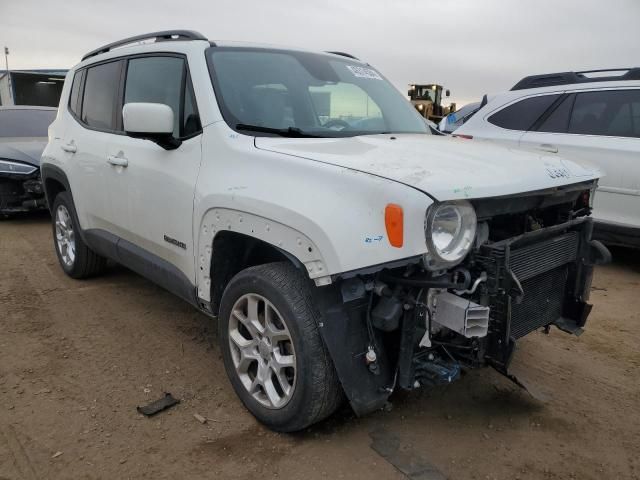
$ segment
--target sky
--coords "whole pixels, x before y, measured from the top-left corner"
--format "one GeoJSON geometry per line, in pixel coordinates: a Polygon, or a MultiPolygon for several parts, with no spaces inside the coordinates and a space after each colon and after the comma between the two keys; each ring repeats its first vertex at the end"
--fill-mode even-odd
{"type": "Polygon", "coordinates": [[[101,45],[129,36],[166,29],[190,29],[199,31],[210,39],[236,40],[288,46],[318,51],[335,50],[348,52],[376,67],[399,89],[405,93],[409,83],[438,83],[451,90],[451,99],[460,105],[480,100],[483,94],[507,90],[523,77],[532,74],[562,71],[639,66],[638,49],[640,42],[640,0],[450,0],[181,0],[0,0],[0,46],[9,46],[9,69],[46,68],[68,68],[79,62],[83,54],[101,45]]]}

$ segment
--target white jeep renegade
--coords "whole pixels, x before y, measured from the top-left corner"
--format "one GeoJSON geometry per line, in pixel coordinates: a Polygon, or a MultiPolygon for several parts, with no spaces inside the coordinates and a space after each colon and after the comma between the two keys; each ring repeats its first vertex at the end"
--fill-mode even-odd
{"type": "Polygon", "coordinates": [[[591,308],[587,302],[593,265],[608,258],[608,250],[591,240],[592,222],[589,216],[598,173],[551,154],[525,152],[433,135],[408,101],[374,68],[349,55],[211,42],[196,32],[170,31],[134,37],[94,50],[69,72],[42,162],[42,176],[53,219],[54,244],[61,266],[74,279],[100,274],[108,258],[132,269],[218,319],[220,347],[231,383],[244,405],[261,421],[277,431],[297,431],[331,414],[345,396],[358,415],[382,408],[393,391],[453,382],[463,369],[489,365],[507,375],[516,340],[533,331],[554,325],[567,332],[580,333],[591,308]]]}

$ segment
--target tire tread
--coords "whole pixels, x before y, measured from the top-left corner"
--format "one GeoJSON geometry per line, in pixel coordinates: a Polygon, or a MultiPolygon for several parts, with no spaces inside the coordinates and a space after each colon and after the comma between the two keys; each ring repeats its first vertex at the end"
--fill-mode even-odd
{"type": "Polygon", "coordinates": [[[245,279],[258,279],[267,282],[281,293],[293,312],[306,347],[306,354],[321,364],[311,370],[310,393],[309,400],[304,409],[304,413],[293,418],[286,423],[271,424],[268,420],[262,419],[265,424],[279,431],[288,432],[301,430],[328,417],[339,407],[343,399],[343,391],[330,355],[319,332],[319,324],[321,320],[321,315],[314,303],[309,278],[300,270],[288,262],[276,262],[247,268],[236,275],[231,281],[227,288],[237,282],[241,282],[245,279]]]}

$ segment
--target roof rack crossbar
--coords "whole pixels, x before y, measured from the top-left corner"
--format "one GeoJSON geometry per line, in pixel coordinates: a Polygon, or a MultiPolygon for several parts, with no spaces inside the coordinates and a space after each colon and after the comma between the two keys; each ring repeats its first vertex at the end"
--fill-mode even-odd
{"type": "Polygon", "coordinates": [[[155,42],[164,41],[187,40],[201,40],[208,41],[208,39],[199,32],[187,30],[168,30],[166,31],[154,32],[130,37],[102,46],[86,54],[82,58],[83,61],[91,57],[108,52],[115,48],[129,44],[155,38],[155,42]]]}
{"type": "Polygon", "coordinates": [[[528,76],[522,79],[511,88],[512,91],[517,90],[572,84],[595,82],[613,81],[640,80],[640,67],[635,67],[631,68],[619,68],[590,70],[574,72],[562,72],[547,74],[528,76]],[[621,75],[601,76],[589,77],[584,74],[597,73],[603,73],[605,72],[627,72],[621,75]]]}
{"type": "Polygon", "coordinates": [[[351,54],[343,52],[337,51],[327,51],[326,53],[337,55],[345,57],[350,58],[357,60],[359,60],[358,58],[351,54]]]}

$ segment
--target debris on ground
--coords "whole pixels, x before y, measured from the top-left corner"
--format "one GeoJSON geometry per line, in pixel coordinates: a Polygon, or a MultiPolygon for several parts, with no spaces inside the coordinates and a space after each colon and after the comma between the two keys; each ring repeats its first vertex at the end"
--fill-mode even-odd
{"type": "Polygon", "coordinates": [[[202,424],[203,424],[207,423],[207,418],[197,413],[193,414],[194,418],[202,424]]]}
{"type": "Polygon", "coordinates": [[[53,454],[51,458],[56,458],[62,455],[64,453],[61,451],[57,451],[57,452],[53,454]]]}
{"type": "Polygon", "coordinates": [[[377,453],[391,464],[398,470],[412,480],[446,480],[447,477],[436,467],[424,458],[422,452],[413,450],[405,445],[401,445],[400,439],[398,437],[384,429],[378,429],[368,434],[372,440],[371,447],[377,453]]]}
{"type": "Polygon", "coordinates": [[[165,396],[147,405],[142,407],[138,406],[136,410],[146,416],[152,416],[177,404],[181,402],[179,400],[174,398],[171,393],[165,392],[165,396]]]}

